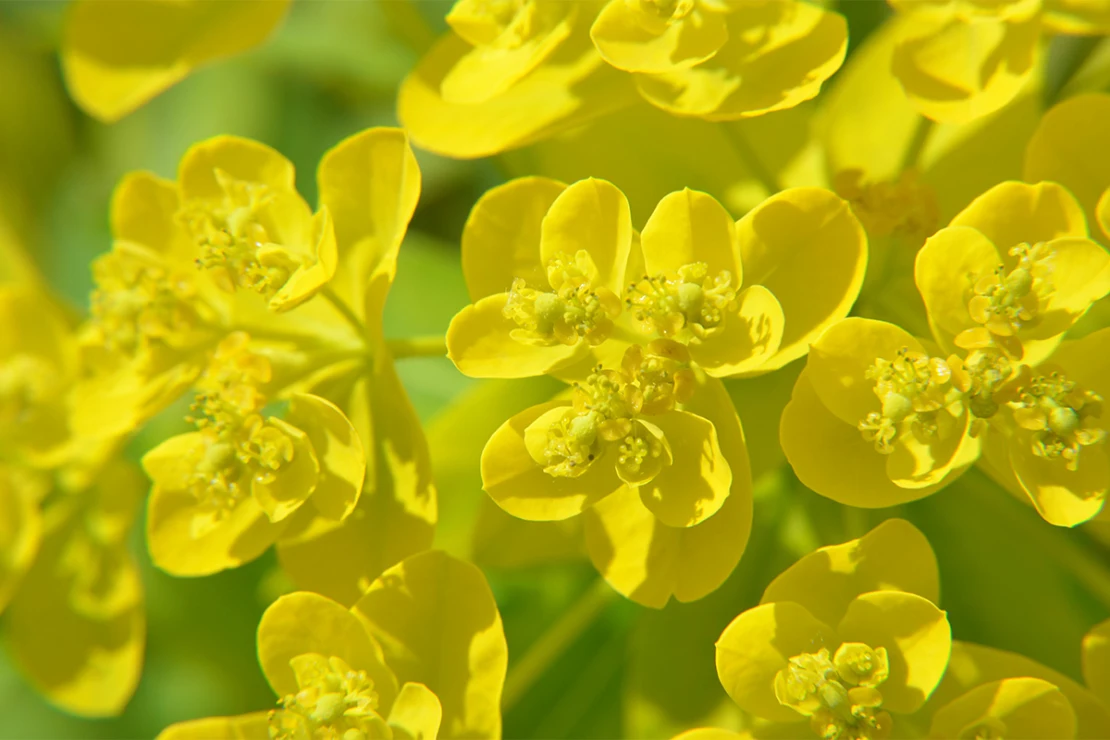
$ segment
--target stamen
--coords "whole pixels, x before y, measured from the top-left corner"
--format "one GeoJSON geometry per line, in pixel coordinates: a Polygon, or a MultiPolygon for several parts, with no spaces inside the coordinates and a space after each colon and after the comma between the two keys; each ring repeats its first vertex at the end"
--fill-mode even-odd
{"type": "Polygon", "coordinates": [[[1050,282],[1052,251],[1047,243],[1038,243],[1033,245],[1021,244],[1010,249],[1010,255],[1019,258],[1017,266],[1008,273],[1002,264],[992,272],[978,278],[973,284],[968,309],[971,320],[983,326],[980,330],[973,329],[962,332],[955,340],[956,345],[969,349],[981,348],[994,342],[1011,354],[1018,355],[1020,346],[1016,338],[1021,329],[1035,324],[1040,320],[1042,307],[1053,288],[1050,282]]]}
{"type": "Polygon", "coordinates": [[[550,261],[546,268],[551,291],[529,287],[524,280],[518,278],[514,280],[502,314],[518,326],[509,334],[514,340],[543,347],[560,343],[573,346],[582,337],[594,346],[607,339],[612,329],[612,322],[621,312],[620,302],[614,293],[603,286],[592,287],[597,273],[587,252],[580,250],[572,261],[567,255],[558,255],[550,261]]]}
{"type": "Polygon", "coordinates": [[[1100,425],[1103,398],[1095,392],[1081,388],[1061,373],[1054,372],[1047,376],[1038,376],[1020,390],[1018,406],[1014,413],[1015,420],[1022,428],[1034,431],[1032,453],[1049,460],[1062,459],[1068,470],[1074,471],[1078,469],[1080,454],[1083,447],[1099,444],[1105,440],[1107,433],[1100,425]]]}
{"type": "Polygon", "coordinates": [[[281,708],[270,712],[268,717],[270,737],[276,740],[301,740],[305,738],[332,738],[346,740],[364,740],[368,737],[377,737],[374,731],[381,730],[384,723],[378,712],[379,700],[372,681],[365,670],[354,671],[343,659],[314,654],[300,655],[290,661],[297,679],[298,693],[286,695],[278,702],[281,708]]]}
{"type": "Polygon", "coordinates": [[[894,360],[877,358],[865,373],[865,377],[875,381],[874,391],[881,404],[881,412],[871,412],[857,425],[865,439],[873,443],[876,450],[882,454],[893,453],[893,444],[904,424],[909,423],[920,436],[933,437],[940,433],[942,410],[956,417],[962,412],[962,402],[951,384],[952,370],[946,361],[902,348],[894,360]]]}
{"type": "Polygon", "coordinates": [[[654,276],[646,275],[639,281],[629,286],[625,301],[637,320],[643,324],[646,330],[687,342],[692,338],[702,338],[722,324],[728,311],[735,306],[736,292],[731,273],[724,269],[715,276],[709,276],[707,264],[698,262],[682,266],[675,274],[660,273],[654,276]]]}

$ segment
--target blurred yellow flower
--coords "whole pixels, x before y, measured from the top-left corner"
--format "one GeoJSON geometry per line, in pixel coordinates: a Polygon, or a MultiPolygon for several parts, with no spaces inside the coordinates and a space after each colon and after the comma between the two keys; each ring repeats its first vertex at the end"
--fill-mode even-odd
{"type": "Polygon", "coordinates": [[[62,66],[72,98],[86,113],[104,122],[113,122],[132,112],[205,63],[242,52],[262,43],[284,18],[291,0],[223,0],[217,4],[203,0],[122,0],[106,4],[91,0],[73,0],[67,16],[61,52],[62,66]]]}
{"type": "Polygon", "coordinates": [[[167,727],[158,740],[214,740],[218,738],[272,738],[294,740],[322,737],[413,740],[463,737],[500,738],[500,696],[507,663],[507,650],[498,610],[481,571],[440,552],[432,551],[408,558],[382,575],[351,610],[323,596],[301,591],[281,597],[266,610],[258,627],[258,658],[267,679],[278,698],[279,709],[239,716],[194,720],[167,727]]]}

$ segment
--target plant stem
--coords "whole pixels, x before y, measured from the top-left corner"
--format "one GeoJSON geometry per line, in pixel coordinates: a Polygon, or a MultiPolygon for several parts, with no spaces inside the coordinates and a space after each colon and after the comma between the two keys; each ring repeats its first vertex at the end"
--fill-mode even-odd
{"type": "Polygon", "coordinates": [[[724,122],[720,124],[720,128],[732,145],[734,150],[749,172],[753,176],[767,189],[768,196],[773,195],[783,189],[776,176],[761,161],[745,135],[740,131],[736,122],[724,122]]]}
{"type": "Polygon", "coordinates": [[[921,156],[934,126],[934,122],[930,119],[920,115],[913,135],[904,154],[900,170],[905,171],[919,167],[921,156]]]}
{"type": "Polygon", "coordinates": [[[530,646],[508,674],[504,687],[502,702],[503,714],[507,712],[527,691],[555,660],[593,623],[596,618],[615,598],[615,593],[604,579],[598,578],[561,617],[552,627],[530,646]]]}
{"type": "Polygon", "coordinates": [[[429,335],[417,337],[396,339],[396,338],[386,340],[387,347],[395,359],[415,357],[442,357],[447,355],[445,335],[429,335]]]}

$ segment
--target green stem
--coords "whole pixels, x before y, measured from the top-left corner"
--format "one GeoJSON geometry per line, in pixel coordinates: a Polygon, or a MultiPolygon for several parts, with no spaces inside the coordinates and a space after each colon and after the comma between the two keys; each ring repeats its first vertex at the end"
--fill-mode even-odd
{"type": "Polygon", "coordinates": [[[441,357],[447,355],[446,340],[444,335],[430,335],[428,336],[398,339],[387,339],[386,344],[395,359],[414,357],[441,357]]]}
{"type": "Polygon", "coordinates": [[[900,169],[902,171],[919,168],[921,156],[934,126],[934,121],[920,115],[912,137],[904,154],[900,169]]]}
{"type": "Polygon", "coordinates": [[[600,577],[588,588],[562,617],[528,649],[509,671],[504,687],[502,701],[502,710],[505,714],[517,702],[556,659],[593,623],[596,618],[615,598],[615,591],[600,577]]]}
{"type": "Polygon", "coordinates": [[[748,170],[764,187],[767,191],[769,196],[779,192],[783,189],[777,178],[762,162],[744,134],[740,131],[736,122],[722,122],[720,127],[725,136],[729,140],[740,160],[744,163],[748,170]]]}
{"type": "Polygon", "coordinates": [[[318,295],[328,301],[356,332],[361,337],[366,338],[367,334],[366,327],[362,320],[344,300],[327,284],[320,291],[318,295]]]}

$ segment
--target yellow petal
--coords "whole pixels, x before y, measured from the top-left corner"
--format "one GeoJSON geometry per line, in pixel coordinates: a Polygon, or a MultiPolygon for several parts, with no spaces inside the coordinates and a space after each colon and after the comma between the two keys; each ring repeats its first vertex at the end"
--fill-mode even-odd
{"type": "Polygon", "coordinates": [[[112,235],[116,239],[135,243],[169,258],[186,259],[195,246],[175,218],[180,205],[176,184],[146,172],[134,172],[124,176],[113,191],[110,216],[112,235]]]}
{"type": "Polygon", "coordinates": [[[766,369],[778,368],[805,354],[823,330],[846,315],[858,296],[868,259],[867,241],[863,230],[847,203],[830,192],[820,188],[792,188],[773,195],[737,222],[737,235],[743,260],[745,285],[762,285],[771,291],[782,306],[786,324],[778,353],[762,366],[766,369]]]}
{"type": "Polygon", "coordinates": [[[978,230],[995,245],[1000,254],[1005,254],[1011,247],[1021,243],[1033,244],[1067,236],[1087,237],[1087,228],[1083,211],[1075,199],[1064,187],[1052,182],[1043,182],[1033,185],[1011,181],[998,184],[976,199],[952,219],[951,226],[967,226],[978,230]]]}
{"type": "Polygon", "coordinates": [[[888,519],[861,538],[838,545],[823,547],[804,557],[773,580],[764,592],[760,603],[793,601],[807,608],[815,617],[828,624],[838,623],[844,616],[850,603],[859,595],[873,591],[895,590],[916,594],[935,603],[939,600],[939,576],[936,558],[927,539],[914,525],[902,519],[888,519]]]}
{"type": "MultiPolygon", "coordinates": [[[[459,58],[445,75],[439,88],[445,102],[455,104],[479,104],[505,92],[549,58],[571,33],[576,9],[572,5],[554,4],[547,5],[563,16],[557,20],[551,19],[546,22],[533,20],[533,26],[542,26],[532,36],[513,46],[501,46],[494,44],[477,46],[459,58]]],[[[544,7],[537,3],[532,6],[538,9],[544,7]]]]}
{"type": "Polygon", "coordinates": [[[471,299],[475,303],[487,296],[507,291],[515,278],[523,279],[528,286],[541,290],[548,285],[546,271],[540,259],[540,227],[544,217],[556,199],[566,188],[566,184],[544,177],[522,177],[486,191],[474,205],[464,227],[461,241],[462,267],[471,299]]]}
{"type": "Polygon", "coordinates": [[[603,61],[586,35],[568,38],[546,62],[501,95],[476,104],[450,103],[442,97],[441,88],[444,79],[457,62],[470,51],[471,46],[451,32],[441,38],[423,58],[401,85],[398,98],[398,117],[417,145],[445,156],[470,159],[492,155],[536,141],[632,103],[636,96],[628,75],[614,69],[603,61]]]}
{"type": "Polygon", "coordinates": [[[89,534],[90,525],[74,499],[56,502],[49,513],[38,555],[5,613],[8,645],[13,661],[36,689],[62,710],[89,718],[120,715],[136,688],[142,668],[145,637],[145,615],[139,571],[123,543],[102,543],[89,534]]]}
{"type": "Polygon", "coordinates": [[[638,603],[655,608],[663,608],[672,597],[681,602],[696,601],[717,589],[735,568],[746,547],[752,524],[752,486],[749,460],[739,419],[721,382],[710,378],[683,407],[713,423],[719,443],[732,474],[732,489],[717,513],[697,526],[678,528],[666,526],[646,508],[636,492],[626,487],[599,502],[583,514],[587,550],[596,568],[614,589],[638,603]]]}
{"type": "Polygon", "coordinates": [[[442,719],[442,707],[436,695],[421,683],[404,683],[390,711],[387,721],[393,732],[393,740],[433,740],[437,738],[442,719]]]}
{"type": "Polygon", "coordinates": [[[398,684],[393,674],[383,661],[381,648],[356,615],[341,605],[323,596],[308,592],[296,592],[280,597],[267,608],[258,625],[258,659],[268,682],[278,697],[295,694],[299,689],[291,661],[298,656],[309,654],[340,658],[356,671],[365,670],[371,678],[383,709],[391,706],[397,694],[398,684]]]}
{"type": "Polygon", "coordinates": [[[918,252],[914,267],[914,278],[929,315],[930,323],[941,331],[942,346],[950,348],[953,337],[966,329],[977,326],[968,311],[968,304],[974,284],[982,277],[990,274],[1004,262],[992,242],[976,229],[964,226],[954,226],[942,229],[928,239],[918,252]]]}
{"type": "Polygon", "coordinates": [[[1091,691],[1110,708],[1110,620],[1106,620],[1093,627],[1085,636],[1082,643],[1082,663],[1084,680],[1091,691]]]}
{"type": "Polygon", "coordinates": [[[776,355],[785,331],[785,319],[782,308],[775,296],[763,285],[751,285],[738,295],[735,309],[726,316],[722,328],[691,346],[691,356],[713,377],[744,377],[762,373],[775,368],[776,355]]]}
{"type": "Polygon", "coordinates": [[[938,484],[919,488],[904,488],[894,484],[886,473],[886,458],[875,450],[873,444],[865,440],[856,426],[847,424],[832,414],[816,394],[807,369],[798,379],[790,402],[784,410],[780,430],[780,440],[787,459],[801,482],[818,494],[847,505],[874,508],[893,506],[922,498],[937,490],[960,474],[962,470],[957,468],[938,484]]]}
{"type": "Polygon", "coordinates": [[[240,53],[262,43],[282,20],[289,6],[288,0],[261,3],[240,1],[210,3],[202,0],[143,2],[132,0],[104,5],[94,0],[78,0],[69,10],[62,49],[62,64],[70,94],[85,112],[105,122],[118,120],[188,75],[192,69],[210,61],[240,53]]]}
{"type": "Polygon", "coordinates": [[[1039,738],[1074,738],[1076,731],[1076,715],[1069,702],[1057,687],[1041,679],[1028,677],[1006,679],[981,685],[938,710],[933,719],[930,736],[936,738],[956,737],[976,728],[988,728],[1006,733],[1004,737],[1033,740],[1039,738]]]}
{"type": "Polygon", "coordinates": [[[483,487],[498,505],[516,517],[537,521],[565,519],[578,514],[624,486],[615,471],[615,450],[594,461],[586,472],[577,477],[558,477],[544,472],[543,465],[534,460],[526,445],[525,430],[551,412],[561,416],[567,404],[563,402],[553,402],[536,406],[513,416],[496,431],[484,448],[481,459],[483,487]]]}
{"type": "MultiPolygon", "coordinates": [[[[711,195],[687,188],[670,194],[661,199],[645,225],[641,235],[646,272],[652,275],[659,273],[675,273],[683,266],[699,262],[705,263],[711,277],[723,271],[729,272],[735,286],[743,285],[743,275],[734,222],[726,209],[711,195]]],[[[624,5],[618,2],[609,5],[624,5]]]]}
{"type": "Polygon", "coordinates": [[[915,12],[912,16],[914,24],[906,29],[894,52],[891,68],[909,98],[923,115],[936,121],[962,123],[987,115],[1011,102],[1030,78],[1037,58],[1039,23],[1035,16],[1013,21],[987,18],[965,19],[942,12],[915,12]]]}
{"type": "Polygon", "coordinates": [[[895,325],[870,319],[851,317],[834,324],[822,334],[812,346],[805,371],[822,403],[841,421],[854,427],[870,412],[879,410],[880,402],[874,391],[875,381],[866,377],[865,372],[877,359],[894,360],[903,348],[919,353],[925,351],[919,341],[907,332],[895,325]]]}
{"type": "Polygon", "coordinates": [[[305,433],[320,464],[319,477],[311,497],[312,504],[324,517],[338,521],[345,519],[353,510],[358,502],[366,472],[366,457],[362,443],[352,423],[338,407],[321,397],[309,394],[294,394],[286,418],[289,423],[305,433]]]}
{"type": "Polygon", "coordinates": [[[308,244],[313,250],[312,254],[306,257],[306,262],[296,269],[279,291],[270,299],[268,306],[269,310],[280,313],[295,308],[311,298],[334,277],[338,262],[338,256],[333,224],[326,206],[312,217],[308,244]]]}
{"type": "Polygon", "coordinates": [[[382,574],[352,609],[384,647],[387,661],[401,682],[423,683],[439,698],[443,712],[439,738],[493,738],[501,736],[501,693],[507,667],[507,648],[500,616],[487,582],[479,569],[436,550],[410,557],[382,574]]]}
{"type": "Polygon", "coordinates": [[[508,300],[508,293],[498,293],[481,299],[476,303],[466,307],[453,318],[446,335],[448,356],[461,372],[472,377],[501,378],[523,378],[554,372],[571,364],[588,352],[588,344],[580,341],[567,345],[559,342],[546,346],[530,344],[515,339],[509,334],[518,328],[515,322],[503,316],[503,310],[508,300]]]}
{"type": "Polygon", "coordinates": [[[805,653],[814,653],[824,648],[834,651],[841,642],[833,630],[810,614],[804,607],[791,601],[757,606],[742,613],[727,626],[716,643],[716,662],[718,675],[727,693],[744,710],[759,718],[776,722],[802,722],[806,717],[777,701],[773,687],[776,674],[787,666],[789,658],[805,653]]]}
{"type": "Polygon", "coordinates": [[[941,411],[937,419],[941,432],[930,439],[920,439],[912,428],[908,428],[892,443],[893,451],[887,456],[886,465],[887,476],[897,485],[908,489],[930,487],[943,483],[956,469],[966,465],[978,457],[978,440],[969,436],[972,415],[964,409],[959,417],[953,418],[941,411]]]}
{"type": "Polygon", "coordinates": [[[1059,688],[1071,705],[1077,718],[1077,737],[1095,739],[1110,736],[1110,711],[1090,692],[1070,678],[1021,655],[965,642],[955,641],[952,646],[951,658],[944,679],[931,700],[918,716],[923,718],[930,706],[942,707],[980,685],[1008,678],[1029,677],[1042,679],[1059,688]]]}
{"type": "Polygon", "coordinates": [[[393,278],[397,253],[420,195],[421,174],[405,133],[398,128],[370,128],[347,138],[325,153],[316,172],[321,206],[326,206],[333,221],[338,255],[351,284],[337,286],[341,293],[352,295],[351,304],[357,312],[365,310],[365,317],[372,332],[378,328],[386,291],[393,278]]]}
{"type": "Polygon", "coordinates": [[[269,738],[269,711],[229,717],[216,717],[193,720],[178,723],[166,727],[154,740],[265,740],[269,738]]]}
{"type": "Polygon", "coordinates": [[[1110,242],[1110,188],[1108,188],[1100,198],[1096,205],[1096,220],[1102,230],[1104,238],[1104,243],[1110,242]]]}
{"type": "Polygon", "coordinates": [[[1044,315],[1041,326],[1030,327],[1029,335],[1035,338],[1046,336],[1049,332],[1062,334],[1090,308],[1093,303],[1105,297],[1110,291],[1110,255],[1105,248],[1090,239],[1072,238],[1061,238],[1049,243],[1052,250],[1052,273],[1050,278],[1052,292],[1041,309],[1044,315]]]}
{"type": "Polygon", "coordinates": [[[287,437],[293,444],[293,458],[277,471],[273,481],[267,482],[256,477],[251,483],[251,494],[272,522],[276,523],[285,519],[298,509],[314,491],[319,477],[320,465],[311,442],[304,432],[279,419],[271,417],[267,422],[287,437]]]}
{"type": "Polygon", "coordinates": [[[384,346],[375,349],[372,374],[356,384],[349,397],[339,403],[363,440],[363,448],[373,451],[368,466],[368,478],[355,509],[341,524],[319,516],[305,529],[287,533],[278,544],[278,554],[283,569],[301,589],[316,591],[345,604],[353,604],[377,576],[390,566],[431,546],[437,517],[437,496],[426,442],[420,423],[384,346]]]}
{"type": "Polygon", "coordinates": [[[883,647],[889,652],[890,676],[881,686],[884,709],[899,713],[912,713],[922,706],[939,683],[948,664],[951,645],[951,629],[945,614],[930,601],[917,595],[896,591],[879,591],[861,595],[849,604],[847,612],[836,629],[840,638],[847,642],[862,642],[874,648],[883,647]]]}
{"type": "Polygon", "coordinates": [[[1045,520],[1058,526],[1072,527],[1087,521],[1098,514],[1102,508],[1110,482],[1110,463],[1103,445],[1082,448],[1077,471],[1068,471],[1063,459],[1048,459],[1034,455],[1031,434],[1021,429],[1010,442],[1010,462],[1014,473],[1041,515],[1045,520]]]}
{"type": "Polygon", "coordinates": [[[621,0],[615,0],[606,4],[595,20],[590,30],[590,35],[602,57],[613,66],[628,72],[661,73],[694,66],[712,57],[727,42],[728,36],[724,14],[697,7],[683,19],[665,20],[621,0]]]}
{"type": "Polygon", "coordinates": [[[847,29],[844,17],[809,4],[796,2],[742,3],[727,17],[728,40],[711,59],[693,68],[652,75],[636,75],[639,92],[651,103],[673,114],[702,117],[711,120],[736,120],[792,107],[817,95],[823,82],[841,66],[847,48],[847,29]]]}
{"type": "Polygon", "coordinates": [[[632,241],[632,228],[628,201],[620,190],[609,182],[593,178],[589,178],[570,184],[552,203],[541,224],[540,255],[544,264],[561,255],[572,258],[580,250],[587,250],[598,272],[597,280],[593,286],[605,286],[618,295],[622,294],[632,241]]]}
{"type": "Polygon", "coordinates": [[[651,481],[638,487],[642,502],[663,524],[673,527],[689,527],[700,523],[717,513],[728,496],[733,476],[721,450],[713,424],[698,415],[677,410],[652,418],[665,435],[673,454],[673,463],[663,468],[651,481]]]}
{"type": "Polygon", "coordinates": [[[256,141],[236,136],[220,135],[191,146],[180,161],[178,172],[178,181],[182,199],[187,201],[193,199],[222,199],[224,192],[217,179],[216,170],[221,170],[237,180],[265,184],[278,193],[295,193],[295,178],[293,166],[284,156],[272,148],[256,141]]]}
{"type": "Polygon", "coordinates": [[[1105,134],[1101,124],[1110,114],[1110,95],[1098,93],[1076,96],[1060,102],[1045,113],[1027,146],[1025,155],[1024,178],[1030,182],[1053,181],[1061,184],[1071,192],[1083,207],[1089,223],[1095,224],[1098,200],[1110,184],[1110,151],[1103,145],[1105,134]]]}
{"type": "MultiPolygon", "coordinates": [[[[1088,390],[1092,390],[1104,398],[1110,398],[1110,327],[1092,333],[1078,340],[1066,342],[1060,345],[1052,357],[1051,365],[1061,367],[1069,380],[1088,390]]],[[[1104,411],[1103,420],[1107,418],[1104,411]]]]}

